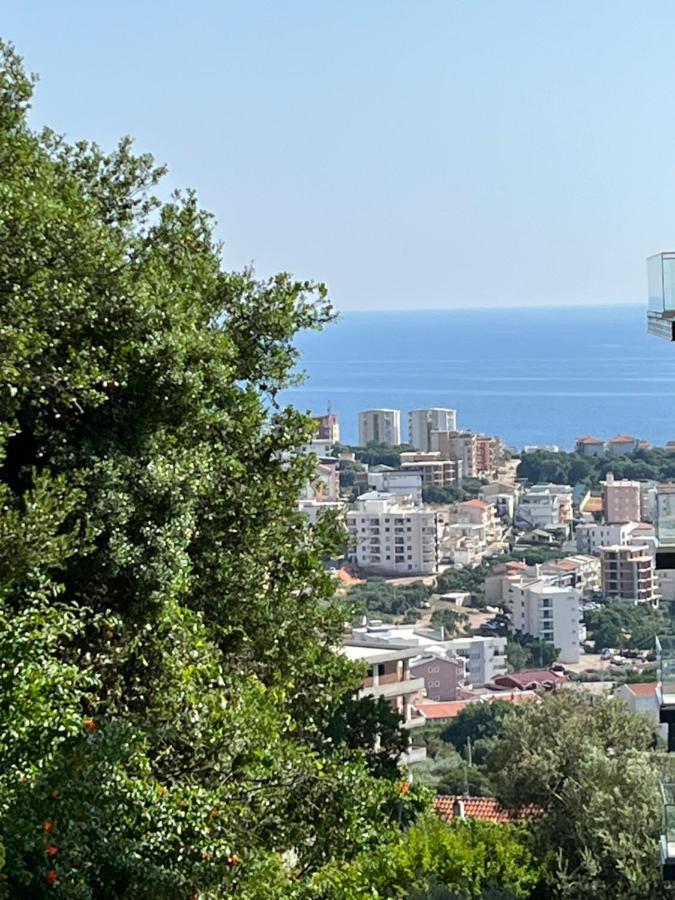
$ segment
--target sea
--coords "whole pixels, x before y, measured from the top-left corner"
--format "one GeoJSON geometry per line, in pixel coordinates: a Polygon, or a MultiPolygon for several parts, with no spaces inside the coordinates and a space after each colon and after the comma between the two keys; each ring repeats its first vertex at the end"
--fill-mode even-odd
{"type": "Polygon", "coordinates": [[[511,447],[544,444],[572,450],[577,436],[589,434],[601,438],[627,433],[660,446],[675,438],[675,345],[647,334],[645,307],[636,305],[345,312],[322,332],[301,333],[298,338],[305,383],[284,392],[282,400],[319,415],[330,409],[339,415],[343,443],[358,443],[358,411],[374,407],[400,408],[403,439],[407,434],[407,410],[426,407],[448,407],[458,410],[458,427],[501,437],[511,447]]]}

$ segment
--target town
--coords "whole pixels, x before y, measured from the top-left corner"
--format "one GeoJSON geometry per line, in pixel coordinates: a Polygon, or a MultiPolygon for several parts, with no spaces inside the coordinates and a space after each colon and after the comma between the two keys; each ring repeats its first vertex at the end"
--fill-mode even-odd
{"type": "Polygon", "coordinates": [[[425,742],[416,737],[426,726],[448,724],[470,705],[500,700],[518,704],[562,688],[620,697],[630,709],[658,722],[655,636],[672,630],[662,602],[675,600],[675,561],[665,568],[656,551],[675,536],[675,483],[655,477],[618,477],[625,471],[675,477],[675,442],[652,451],[647,442],[624,434],[608,439],[580,436],[571,455],[553,447],[506,448],[499,439],[458,429],[456,410],[443,408],[410,410],[404,441],[399,409],[368,409],[359,414],[359,446],[342,445],[338,415],[331,412],[316,418],[316,435],[305,449],[317,456],[316,480],[307,484],[298,506],[313,523],[326,512],[341,519],[349,534],[343,558],[327,563],[352,613],[342,649],[347,656],[368,666],[361,695],[386,698],[413,736],[405,761],[416,778],[415,764],[426,760],[425,742]],[[556,472],[554,480],[543,480],[539,474],[556,472]]]}

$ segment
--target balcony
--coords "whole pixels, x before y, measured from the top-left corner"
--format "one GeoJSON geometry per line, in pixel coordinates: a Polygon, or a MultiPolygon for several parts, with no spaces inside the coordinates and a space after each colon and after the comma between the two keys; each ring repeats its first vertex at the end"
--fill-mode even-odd
{"type": "Polygon", "coordinates": [[[389,698],[399,696],[416,693],[423,690],[425,685],[424,678],[411,678],[384,683],[381,675],[378,685],[374,685],[364,686],[359,693],[362,696],[369,696],[389,698]]]}

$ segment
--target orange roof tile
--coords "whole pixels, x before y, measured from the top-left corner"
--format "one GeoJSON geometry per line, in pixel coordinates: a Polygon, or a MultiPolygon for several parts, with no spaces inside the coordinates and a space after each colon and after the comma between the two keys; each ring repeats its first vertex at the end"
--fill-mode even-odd
{"type": "Polygon", "coordinates": [[[608,443],[632,443],[636,441],[636,439],[629,435],[618,435],[608,441],[608,443]]]}
{"type": "Polygon", "coordinates": [[[488,504],[482,500],[476,499],[472,499],[462,503],[461,505],[466,506],[470,506],[470,507],[483,509],[487,508],[488,504]]]}
{"type": "Polygon", "coordinates": [[[437,702],[421,702],[416,705],[416,709],[418,713],[427,719],[455,718],[464,709],[469,701],[463,701],[437,702]]]}
{"type": "Polygon", "coordinates": [[[576,444],[602,444],[605,442],[592,436],[585,436],[576,439],[576,444]]]}
{"type": "Polygon", "coordinates": [[[464,797],[457,795],[439,795],[434,798],[434,807],[439,816],[447,821],[454,819],[454,804],[456,799],[462,801],[464,808],[464,816],[467,818],[504,824],[523,819],[537,818],[543,816],[543,809],[535,804],[529,804],[514,810],[510,810],[502,807],[495,797],[464,797]]]}
{"type": "Polygon", "coordinates": [[[633,695],[640,697],[649,697],[655,695],[658,684],[654,683],[642,683],[626,684],[625,686],[633,695]]]}

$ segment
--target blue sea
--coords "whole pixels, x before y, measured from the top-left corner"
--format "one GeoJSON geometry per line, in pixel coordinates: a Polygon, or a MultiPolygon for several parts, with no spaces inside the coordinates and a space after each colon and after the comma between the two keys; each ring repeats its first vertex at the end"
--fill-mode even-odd
{"type": "Polygon", "coordinates": [[[323,332],[301,334],[299,341],[307,382],[284,393],[284,401],[318,414],[330,407],[340,418],[343,442],[357,443],[357,411],[379,406],[401,408],[403,438],[407,431],[407,410],[422,407],[448,407],[457,409],[459,427],[501,437],[509,446],[521,447],[528,444],[553,444],[572,450],[576,436],[588,434],[603,438],[626,432],[660,445],[675,438],[675,345],[646,334],[646,310],[638,305],[501,309],[346,312],[323,332]]]}

